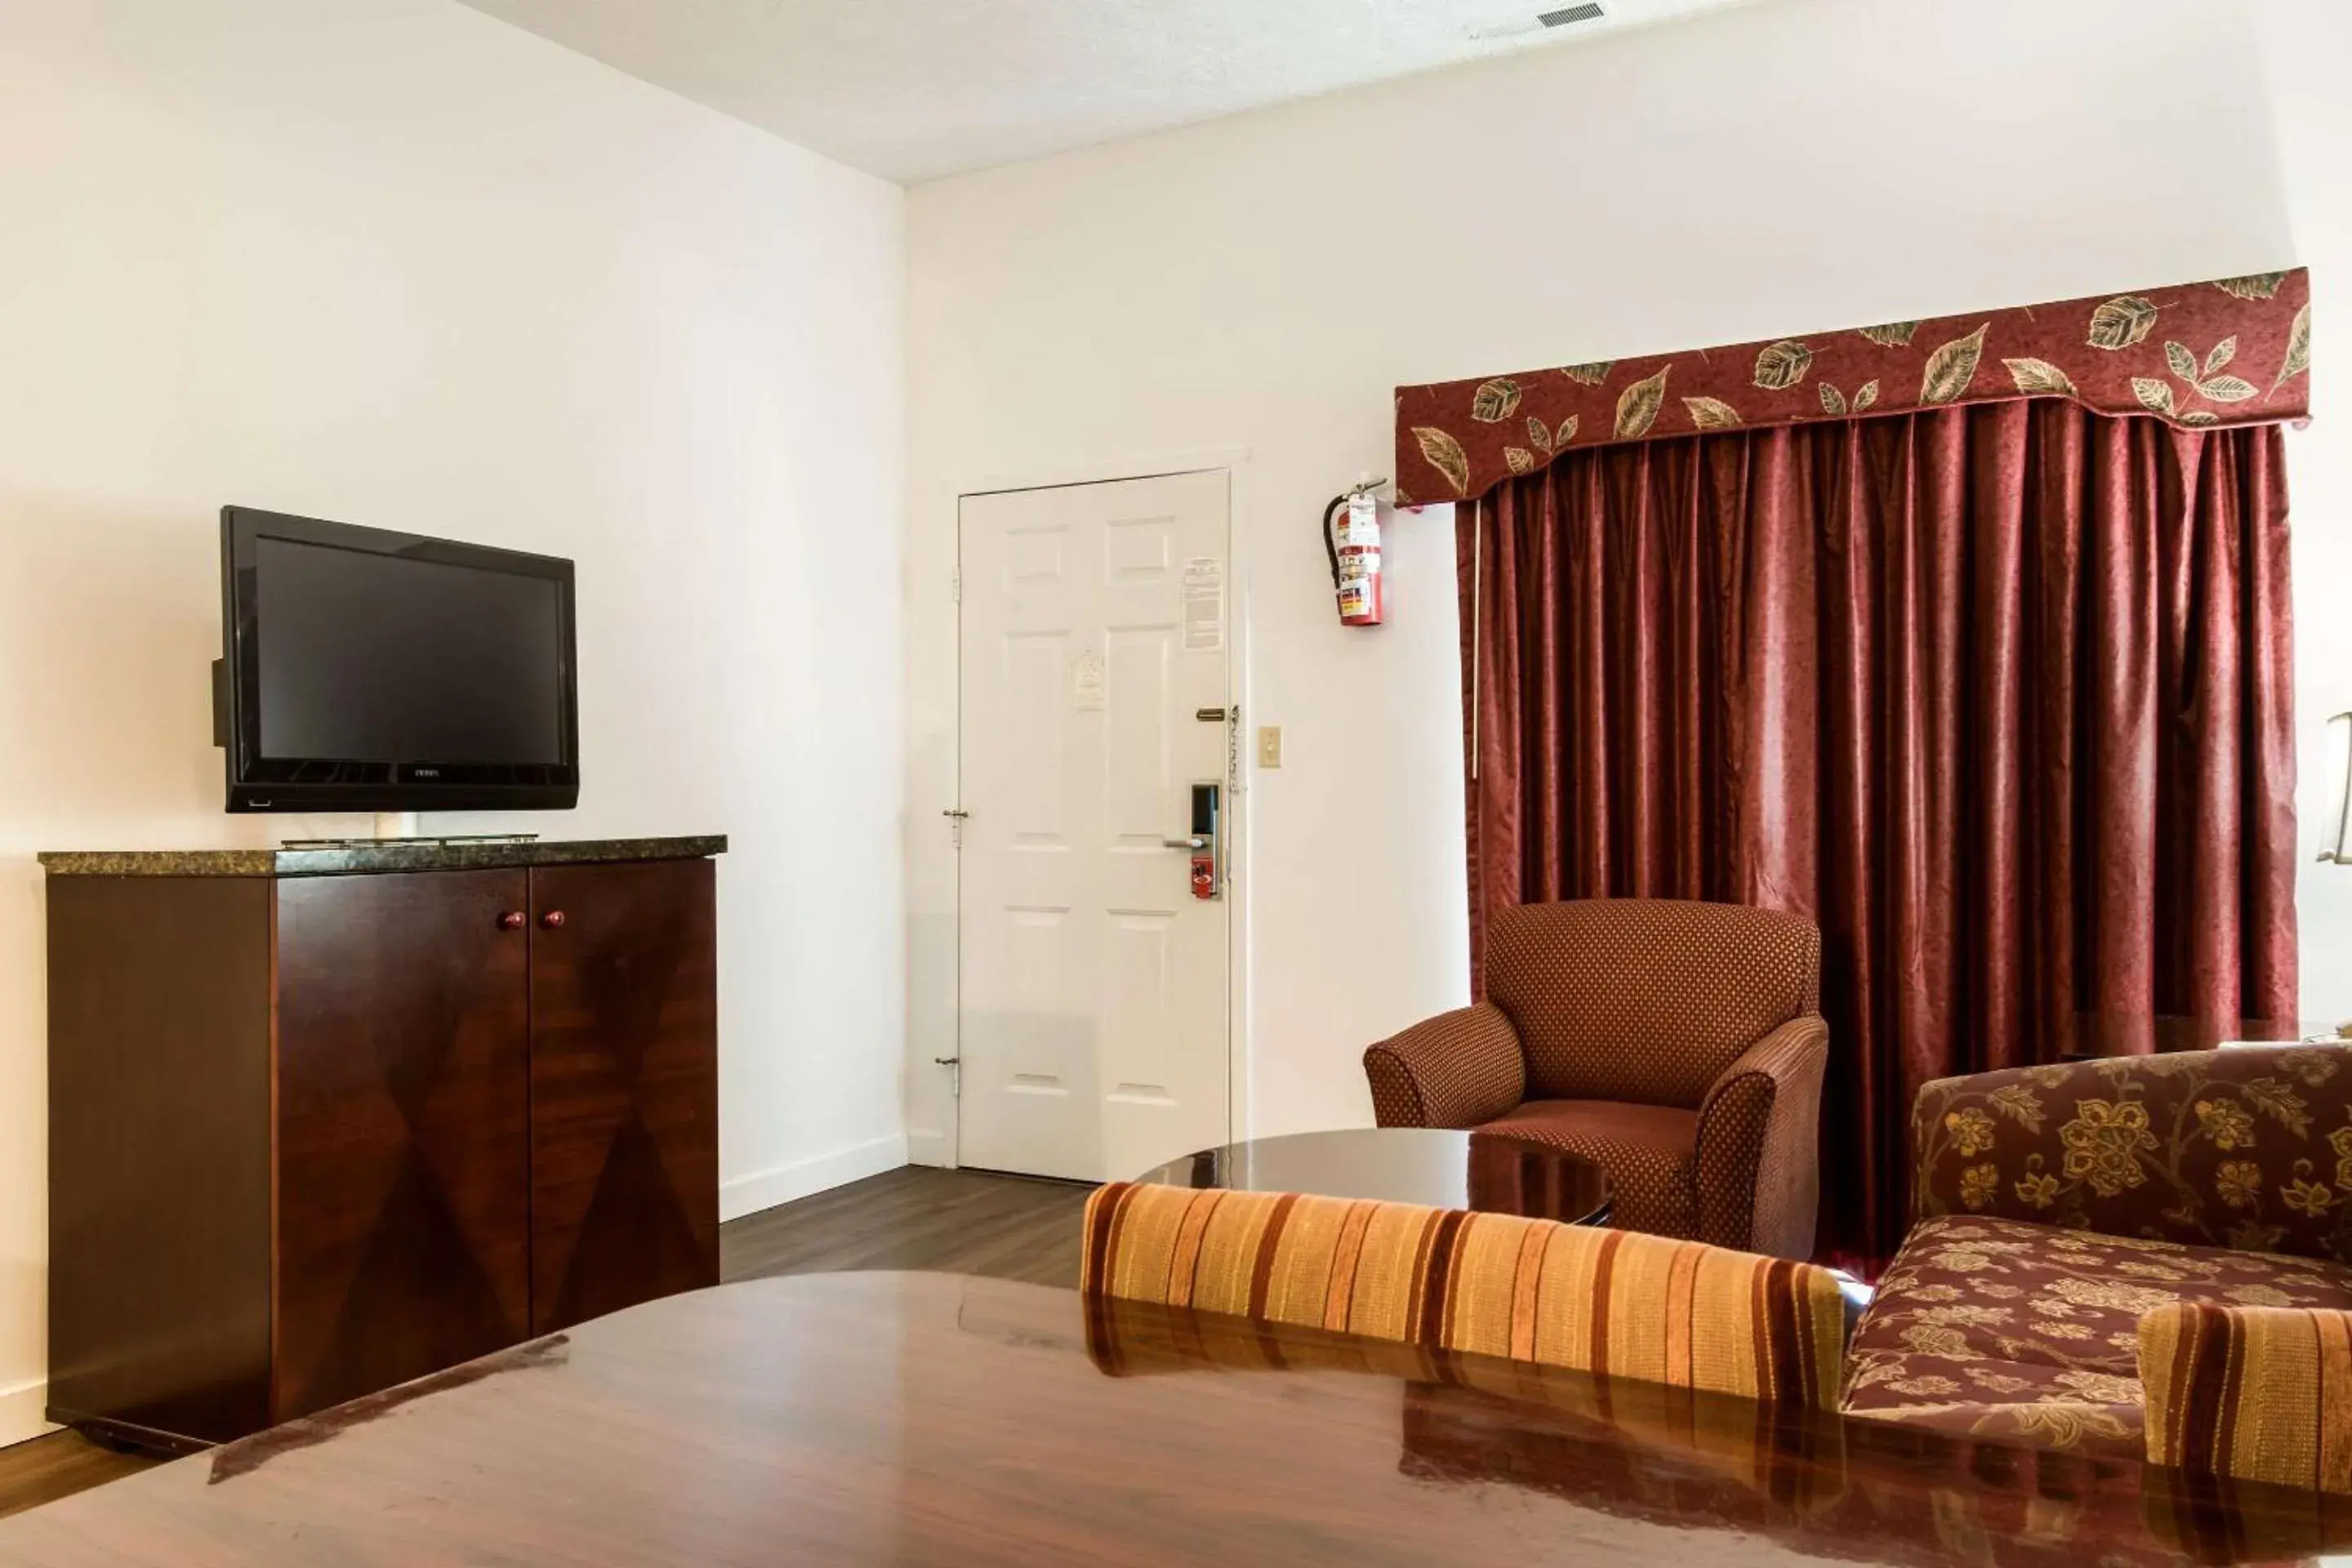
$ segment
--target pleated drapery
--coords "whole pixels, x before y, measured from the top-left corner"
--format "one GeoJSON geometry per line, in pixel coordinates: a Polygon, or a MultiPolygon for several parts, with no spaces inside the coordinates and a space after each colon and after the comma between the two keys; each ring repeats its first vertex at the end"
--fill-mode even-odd
{"type": "Polygon", "coordinates": [[[1935,1077],[2057,1059],[2098,1019],[2102,1049],[2151,1048],[2155,1018],[2292,1017],[2295,986],[2291,653],[2283,437],[2277,425],[2197,430],[2038,398],[1579,450],[1459,508],[1474,959],[1487,914],[1517,903],[1594,896],[1665,896],[1753,903],[1803,913],[1822,927],[1832,1057],[1822,1116],[1823,1255],[1870,1268],[1892,1251],[1907,1216],[1904,1138],[1913,1092],[1935,1077]]]}

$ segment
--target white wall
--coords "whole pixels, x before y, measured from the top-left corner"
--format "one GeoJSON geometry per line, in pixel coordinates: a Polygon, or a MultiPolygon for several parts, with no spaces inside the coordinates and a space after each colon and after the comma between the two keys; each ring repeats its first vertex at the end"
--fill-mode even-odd
{"type": "Polygon", "coordinates": [[[579,565],[584,787],[579,812],[519,823],[562,837],[727,830],[735,848],[721,863],[722,1169],[730,1213],[899,1161],[902,970],[898,849],[902,193],[443,0],[88,0],[0,7],[0,1441],[23,1435],[44,1368],[45,1127],[41,847],[257,845],[298,829],[352,831],[352,820],[225,818],[219,754],[209,746],[206,662],[218,652],[216,508],[227,500],[574,556],[579,565]]]}
{"type": "Polygon", "coordinates": [[[2293,505],[2301,855],[2297,889],[2304,1016],[2314,1024],[2352,1021],[2352,866],[2319,862],[2322,846],[2331,847],[2346,776],[2346,727],[2325,725],[2326,716],[2352,709],[2352,189],[2345,180],[2345,160],[2352,152],[2352,88],[2345,70],[2352,57],[2352,17],[2336,0],[2258,0],[2257,10],[2297,256],[2313,272],[2315,345],[2314,424],[2287,437],[2293,505]]]}
{"type": "Polygon", "coordinates": [[[1357,1056],[1364,1043],[1460,1000],[1466,989],[1457,681],[1450,521],[1435,511],[1393,528],[1394,624],[1370,634],[1337,626],[1317,534],[1321,503],[1363,469],[1388,472],[1391,385],[2242,273],[2293,261],[2255,42],[2242,5],[2200,0],[1780,0],[1708,18],[1470,67],[917,188],[909,194],[908,746],[911,1135],[919,1156],[953,1121],[934,1057],[952,1042],[952,867],[935,812],[952,799],[953,620],[945,597],[957,491],[979,481],[1246,447],[1250,723],[1285,726],[1286,767],[1253,779],[1250,1124],[1259,1133],[1370,1121],[1357,1056]]]}

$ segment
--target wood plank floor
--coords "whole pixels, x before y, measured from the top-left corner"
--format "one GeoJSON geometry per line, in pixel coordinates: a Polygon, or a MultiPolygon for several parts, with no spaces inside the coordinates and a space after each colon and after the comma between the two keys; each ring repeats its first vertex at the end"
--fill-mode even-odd
{"type": "MultiPolygon", "coordinates": [[[[1080,1215],[1089,1188],[1079,1184],[982,1173],[909,1166],[728,1223],[721,1227],[721,1274],[729,1281],[797,1273],[859,1269],[925,1269],[981,1275],[1074,1289],[1078,1280],[1080,1215]]],[[[110,1452],[70,1432],[58,1432],[0,1450],[0,1518],[148,1468],[150,1459],[110,1452]]]]}
{"type": "Polygon", "coordinates": [[[58,1431],[0,1449],[0,1518],[139,1472],[154,1462],[142,1458],[118,1454],[95,1445],[72,1431],[58,1431]]]}
{"type": "Polygon", "coordinates": [[[1090,1188],[1081,1184],[977,1172],[909,1166],[730,1222],[721,1231],[722,1277],[730,1280],[807,1272],[866,1269],[921,1269],[973,1274],[1072,1289],[1078,1285],[1081,1214],[1090,1188]]]}

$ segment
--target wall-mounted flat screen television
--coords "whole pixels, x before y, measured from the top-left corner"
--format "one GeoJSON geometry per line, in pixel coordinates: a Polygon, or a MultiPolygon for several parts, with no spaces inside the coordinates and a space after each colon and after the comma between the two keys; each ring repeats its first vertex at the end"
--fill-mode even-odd
{"type": "Polygon", "coordinates": [[[215,740],[226,748],[229,812],[407,811],[563,808],[576,805],[579,784],[572,563],[565,560],[232,506],[222,509],[225,659],[215,668],[215,740]]]}

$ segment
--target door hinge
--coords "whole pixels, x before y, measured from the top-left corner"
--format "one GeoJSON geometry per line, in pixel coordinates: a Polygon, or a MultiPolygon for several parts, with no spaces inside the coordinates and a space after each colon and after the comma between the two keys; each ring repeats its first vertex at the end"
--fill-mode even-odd
{"type": "Polygon", "coordinates": [[[934,1064],[951,1068],[950,1092],[951,1098],[960,1098],[961,1079],[961,1058],[960,1055],[946,1057],[934,1057],[934,1064]]]}
{"type": "Polygon", "coordinates": [[[962,574],[960,564],[951,570],[950,585],[951,602],[961,605],[962,586],[962,574]]]}
{"type": "Polygon", "coordinates": [[[950,819],[951,834],[951,847],[961,848],[964,824],[971,815],[969,811],[960,808],[947,808],[942,811],[942,816],[950,819]]]}

